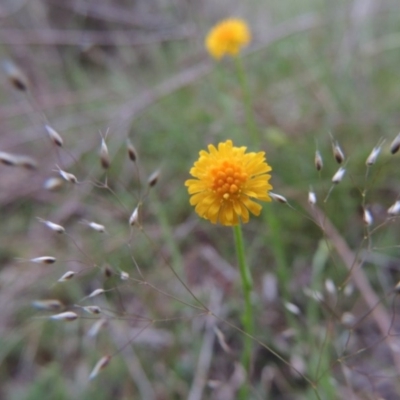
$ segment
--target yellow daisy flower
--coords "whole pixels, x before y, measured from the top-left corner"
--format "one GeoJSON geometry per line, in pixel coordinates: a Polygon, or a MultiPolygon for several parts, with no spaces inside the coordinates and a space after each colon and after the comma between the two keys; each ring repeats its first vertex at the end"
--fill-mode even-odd
{"type": "Polygon", "coordinates": [[[242,47],[246,46],[251,41],[251,34],[246,23],[240,19],[230,18],[232,19],[227,19],[220,22],[211,29],[205,40],[205,45],[210,55],[216,59],[220,59],[225,55],[229,55],[234,56],[238,54],[242,47]]]}
{"type": "Polygon", "coordinates": [[[208,145],[208,152],[204,150],[200,151],[199,158],[189,172],[195,179],[189,179],[185,183],[191,196],[190,204],[194,206],[197,214],[213,223],[220,223],[227,226],[238,225],[240,221],[246,224],[249,220],[249,211],[255,215],[259,215],[262,209],[261,205],[253,201],[251,198],[262,201],[272,201],[268,193],[272,188],[269,182],[271,177],[267,172],[271,171],[271,167],[266,163],[265,152],[254,152],[246,153],[246,147],[234,147],[231,139],[219,144],[218,149],[212,145],[208,145]]]}

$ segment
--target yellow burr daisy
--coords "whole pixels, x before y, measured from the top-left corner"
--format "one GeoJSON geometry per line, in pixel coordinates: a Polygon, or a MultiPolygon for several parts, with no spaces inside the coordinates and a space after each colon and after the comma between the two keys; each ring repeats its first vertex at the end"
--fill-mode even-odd
{"type": "Polygon", "coordinates": [[[230,18],[220,22],[211,29],[205,40],[205,45],[210,55],[216,59],[221,59],[224,55],[236,56],[240,51],[244,47],[251,41],[251,34],[247,25],[242,19],[230,18]]]}
{"type": "Polygon", "coordinates": [[[185,183],[191,196],[190,204],[194,206],[197,214],[213,223],[219,222],[223,225],[230,226],[248,222],[250,213],[258,216],[263,206],[253,200],[264,201],[272,201],[268,193],[273,188],[269,182],[271,177],[268,173],[272,168],[267,164],[264,152],[252,152],[246,153],[247,147],[234,147],[232,140],[228,140],[218,144],[218,148],[212,145],[208,145],[208,152],[204,150],[200,151],[199,158],[189,172],[196,179],[189,179],[185,183]]]}

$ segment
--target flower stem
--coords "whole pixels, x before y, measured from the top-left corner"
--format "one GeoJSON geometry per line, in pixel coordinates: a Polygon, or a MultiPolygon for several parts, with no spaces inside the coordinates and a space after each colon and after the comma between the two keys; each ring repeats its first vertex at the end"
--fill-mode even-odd
{"type": "Polygon", "coordinates": [[[238,57],[234,57],[236,66],[237,73],[241,87],[243,97],[243,101],[245,109],[247,129],[253,140],[254,144],[259,144],[259,135],[257,127],[255,123],[252,104],[251,97],[248,85],[244,68],[242,60],[240,56],[236,56],[238,57]]]}
{"type": "MultiPolygon", "coordinates": [[[[242,317],[243,328],[247,335],[244,338],[244,345],[242,353],[242,364],[248,374],[250,373],[252,346],[252,336],[254,332],[253,312],[251,302],[251,293],[253,289],[253,284],[250,272],[245,259],[244,245],[241,227],[240,225],[236,225],[233,229],[234,231],[235,243],[243,291],[244,295],[245,307],[242,317]]],[[[245,384],[240,391],[240,399],[248,399],[248,385],[245,384]]]]}

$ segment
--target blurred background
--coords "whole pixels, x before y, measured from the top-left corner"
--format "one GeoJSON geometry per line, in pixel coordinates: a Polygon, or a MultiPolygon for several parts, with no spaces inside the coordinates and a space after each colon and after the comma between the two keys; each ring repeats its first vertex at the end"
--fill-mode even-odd
{"type": "Polygon", "coordinates": [[[396,339],[399,332],[395,286],[399,279],[399,232],[397,218],[388,216],[387,210],[399,197],[398,160],[389,147],[399,130],[400,3],[396,0],[299,0],[295,1],[93,0],[0,0],[0,57],[3,67],[0,77],[0,235],[0,398],[15,400],[54,399],[234,399],[246,376],[239,364],[243,337],[240,318],[243,305],[231,230],[199,219],[189,204],[184,182],[199,151],[228,138],[252,151],[265,151],[271,167],[274,190],[290,202],[265,204],[261,217],[252,219],[244,228],[247,256],[255,282],[254,309],[256,324],[252,371],[247,378],[251,384],[251,399],[399,399],[400,349],[396,339]],[[242,54],[258,136],[256,144],[247,131],[242,92],[232,59],[213,60],[204,49],[204,36],[217,21],[229,17],[243,18],[248,24],[254,38],[242,54]],[[339,167],[332,155],[332,143],[339,143],[345,155],[346,177],[331,191],[331,179],[339,167]],[[108,354],[112,360],[96,379],[87,380],[97,361],[108,354]],[[50,315],[70,310],[80,315],[77,321],[49,320],[50,315]],[[101,143],[107,144],[111,165],[106,171],[101,164],[101,143]],[[376,165],[366,167],[366,159],[375,146],[382,150],[376,165]],[[130,227],[128,221],[136,207],[140,208],[140,227],[130,227]],[[316,172],[314,157],[318,149],[325,163],[322,172],[316,172]],[[309,190],[316,192],[319,209],[306,203],[309,190]],[[64,182],[59,169],[75,175],[79,183],[64,182]],[[62,146],[56,145],[45,125],[55,130],[63,140],[62,146]],[[60,224],[67,233],[55,233],[43,220],[60,224]],[[221,318],[208,317],[193,295],[221,318]],[[52,266],[33,259],[45,256],[57,258],[52,266]],[[157,183],[151,189],[147,179],[156,171],[157,183]],[[90,305],[101,307],[100,316],[83,307],[90,305]],[[74,271],[73,279],[57,281],[68,271],[74,271]],[[105,227],[105,233],[88,225],[93,221],[105,227]],[[364,222],[366,209],[374,221],[370,226],[364,222]],[[106,291],[99,296],[85,298],[99,288],[106,291]]]}

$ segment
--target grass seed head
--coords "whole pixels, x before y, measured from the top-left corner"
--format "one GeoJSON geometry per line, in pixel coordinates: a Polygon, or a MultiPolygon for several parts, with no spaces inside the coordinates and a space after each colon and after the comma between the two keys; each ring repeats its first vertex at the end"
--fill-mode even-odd
{"type": "Polygon", "coordinates": [[[399,133],[392,142],[390,146],[390,150],[392,154],[396,154],[398,151],[400,147],[400,133],[399,133]]]}
{"type": "Polygon", "coordinates": [[[345,157],[343,152],[338,143],[337,141],[336,143],[332,143],[333,154],[336,161],[340,164],[344,161],[345,157]]]}
{"type": "Polygon", "coordinates": [[[65,311],[67,312],[64,312],[50,316],[49,318],[53,320],[74,321],[78,318],[78,316],[75,312],[69,311],[65,311]]]}
{"type": "Polygon", "coordinates": [[[272,192],[269,192],[269,196],[275,201],[279,202],[283,204],[287,204],[288,203],[287,199],[283,196],[272,192]]]}
{"type": "Polygon", "coordinates": [[[95,338],[98,334],[101,329],[107,324],[107,320],[103,318],[101,318],[94,323],[88,331],[87,334],[87,336],[91,338],[95,338]]]}
{"type": "Polygon", "coordinates": [[[290,312],[295,315],[300,315],[301,312],[299,307],[296,305],[290,302],[286,302],[285,304],[285,308],[290,312]]]}
{"type": "Polygon", "coordinates": [[[317,149],[316,151],[314,161],[317,171],[321,171],[323,167],[323,162],[322,157],[319,151],[317,149]]]}
{"type": "Polygon", "coordinates": [[[33,258],[28,261],[30,261],[34,263],[41,264],[52,264],[56,262],[56,258],[51,256],[43,256],[39,257],[33,258]]]}
{"type": "Polygon", "coordinates": [[[8,60],[3,63],[3,68],[11,85],[18,91],[27,92],[29,88],[29,81],[25,74],[23,73],[19,67],[15,65],[12,61],[8,60]]]}
{"type": "Polygon", "coordinates": [[[95,378],[101,370],[103,370],[109,363],[111,359],[111,356],[107,356],[109,355],[102,357],[96,364],[89,376],[89,380],[91,380],[95,378]]]}
{"type": "Polygon", "coordinates": [[[139,221],[139,207],[136,207],[131,215],[129,220],[129,224],[132,226],[136,225],[139,221]]]}
{"type": "Polygon", "coordinates": [[[97,289],[90,293],[86,298],[92,298],[101,294],[104,293],[104,289],[100,288],[98,289],[97,289]]]}
{"type": "Polygon", "coordinates": [[[381,146],[377,146],[376,148],[375,146],[369,155],[366,161],[366,165],[369,166],[371,166],[375,164],[378,156],[379,156],[381,150],[381,146]]]}
{"type": "Polygon", "coordinates": [[[96,306],[86,306],[82,308],[84,309],[83,310],[91,314],[100,314],[101,312],[101,311],[100,307],[96,306]]]}
{"type": "Polygon", "coordinates": [[[58,170],[59,173],[62,178],[68,182],[76,184],[78,181],[75,175],[72,174],[62,170],[57,166],[58,170]]]}
{"type": "Polygon", "coordinates": [[[105,140],[102,136],[101,142],[100,155],[100,159],[101,165],[104,169],[108,169],[110,166],[110,160],[108,148],[106,144],[105,140]]]}
{"type": "Polygon", "coordinates": [[[56,177],[50,177],[44,182],[43,187],[45,189],[51,191],[55,191],[61,188],[63,183],[63,182],[60,178],[56,177]]]}
{"type": "Polygon", "coordinates": [[[65,228],[58,224],[54,223],[50,221],[44,220],[38,217],[37,219],[44,224],[49,228],[54,231],[60,234],[66,233],[65,232],[65,228]]]}
{"type": "Polygon", "coordinates": [[[317,200],[317,198],[315,193],[311,188],[308,194],[308,201],[311,206],[314,206],[316,204],[317,200]]]}
{"type": "Polygon", "coordinates": [[[138,157],[137,156],[137,152],[135,148],[129,139],[127,141],[127,149],[129,158],[132,162],[136,162],[138,157]]]}
{"type": "Polygon", "coordinates": [[[58,282],[63,282],[67,281],[71,279],[75,276],[75,272],[73,271],[69,271],[67,272],[61,276],[58,280],[58,282]]]}
{"type": "Polygon", "coordinates": [[[37,168],[37,162],[32,158],[28,156],[22,155],[17,155],[1,151],[0,154],[0,162],[5,165],[10,166],[17,166],[22,167],[26,169],[33,170],[37,168]]]}
{"type": "Polygon", "coordinates": [[[51,140],[56,146],[61,147],[63,146],[63,140],[59,133],[50,126],[49,125],[45,125],[45,129],[49,136],[51,140]]]}
{"type": "Polygon", "coordinates": [[[17,164],[17,158],[15,155],[1,151],[0,154],[0,162],[5,165],[10,166],[16,166],[17,164]]]}
{"type": "Polygon", "coordinates": [[[332,182],[333,184],[337,184],[340,183],[344,176],[346,171],[343,167],[340,167],[337,172],[336,172],[332,178],[332,182]]]}
{"type": "Polygon", "coordinates": [[[368,209],[365,208],[363,212],[363,220],[365,224],[365,225],[370,226],[373,224],[373,217],[371,213],[368,209]]]}
{"type": "Polygon", "coordinates": [[[129,279],[129,274],[127,272],[123,271],[121,271],[120,275],[120,279],[125,281],[129,279]]]}
{"type": "Polygon", "coordinates": [[[45,300],[36,300],[31,303],[32,306],[37,309],[44,310],[53,311],[57,311],[61,310],[65,307],[64,306],[59,300],[55,299],[49,299],[45,300]]]}
{"type": "Polygon", "coordinates": [[[105,232],[105,227],[103,225],[93,222],[89,222],[88,225],[89,227],[98,232],[103,233],[105,232]]]}
{"type": "Polygon", "coordinates": [[[387,213],[391,216],[395,216],[399,214],[400,212],[400,201],[398,200],[392,206],[391,205],[387,211],[387,213]]]}
{"type": "Polygon", "coordinates": [[[157,170],[151,174],[148,179],[147,182],[149,186],[150,187],[154,187],[157,183],[159,179],[160,175],[160,170],[157,170]]]}

